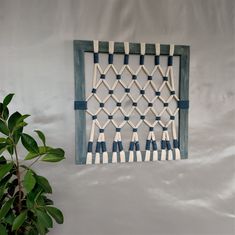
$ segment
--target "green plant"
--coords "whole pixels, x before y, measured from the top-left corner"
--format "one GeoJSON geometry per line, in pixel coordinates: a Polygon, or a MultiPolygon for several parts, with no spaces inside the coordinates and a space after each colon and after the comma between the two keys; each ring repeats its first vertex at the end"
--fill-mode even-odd
{"type": "Polygon", "coordinates": [[[60,148],[54,148],[47,146],[45,136],[40,130],[35,130],[41,144],[39,145],[33,137],[25,133],[24,132],[24,128],[27,124],[24,120],[30,116],[28,115],[22,115],[18,112],[9,115],[9,111],[8,106],[12,99],[14,94],[9,94],[4,99],[2,103],[0,103],[0,234],[3,235],[22,235],[20,234],[29,235],[46,234],[53,225],[52,217],[59,224],[63,224],[63,215],[60,210],[53,206],[53,201],[46,196],[52,193],[52,189],[48,181],[45,177],[39,175],[31,168],[37,161],[52,162],[58,162],[64,159],[64,151],[60,148]],[[22,143],[21,149],[22,148],[26,149],[27,153],[23,160],[18,154],[18,150],[20,142],[22,143]],[[29,161],[29,164],[25,164],[29,161]]]}

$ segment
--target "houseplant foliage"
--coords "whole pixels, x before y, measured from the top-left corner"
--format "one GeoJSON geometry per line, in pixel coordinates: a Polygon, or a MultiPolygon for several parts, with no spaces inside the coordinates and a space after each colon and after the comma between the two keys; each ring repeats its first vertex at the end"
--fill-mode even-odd
{"type": "Polygon", "coordinates": [[[38,137],[38,142],[30,135],[24,132],[24,128],[27,124],[25,120],[30,116],[28,115],[23,115],[18,112],[14,112],[13,114],[9,114],[8,106],[12,99],[14,94],[8,94],[0,105],[0,235],[22,235],[29,235],[46,234],[53,226],[53,222],[63,224],[63,215],[60,210],[53,206],[53,202],[47,195],[52,193],[52,189],[48,181],[45,177],[38,175],[32,168],[33,164],[39,161],[50,162],[58,162],[64,159],[64,151],[59,148],[54,148],[47,145],[45,136],[41,131],[37,130],[35,132],[38,137]],[[19,144],[21,149],[23,146],[27,152],[23,159],[18,155],[19,144]]]}

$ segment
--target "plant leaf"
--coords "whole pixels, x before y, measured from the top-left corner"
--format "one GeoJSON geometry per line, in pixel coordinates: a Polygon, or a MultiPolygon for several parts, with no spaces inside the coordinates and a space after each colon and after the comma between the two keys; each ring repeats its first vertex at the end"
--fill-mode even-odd
{"type": "Polygon", "coordinates": [[[4,156],[1,156],[0,159],[0,165],[6,164],[7,162],[4,156]]]}
{"type": "Polygon", "coordinates": [[[0,132],[8,136],[9,134],[9,130],[6,124],[1,120],[0,121],[0,132]]]}
{"type": "Polygon", "coordinates": [[[0,166],[0,181],[9,171],[10,173],[11,168],[12,170],[13,164],[11,163],[10,163],[0,166]]]}
{"type": "Polygon", "coordinates": [[[64,150],[60,148],[51,148],[48,152],[52,154],[56,155],[60,157],[64,157],[64,150]]]}
{"type": "Polygon", "coordinates": [[[12,92],[11,94],[9,94],[5,97],[3,101],[3,105],[6,106],[10,103],[14,95],[12,92]]]}
{"type": "Polygon", "coordinates": [[[7,148],[7,144],[5,143],[0,143],[0,154],[2,154],[7,148]]]}
{"type": "Polygon", "coordinates": [[[46,206],[46,209],[48,212],[55,220],[58,224],[63,224],[64,220],[63,214],[62,213],[58,208],[49,206],[46,206]]]}
{"type": "Polygon", "coordinates": [[[6,215],[10,209],[12,204],[14,200],[14,198],[12,198],[8,200],[2,207],[0,211],[0,219],[1,219],[6,216],[6,215]]]}
{"type": "Polygon", "coordinates": [[[29,152],[34,153],[39,153],[39,149],[37,143],[30,135],[22,133],[21,136],[21,141],[23,145],[29,152]]]}
{"type": "Polygon", "coordinates": [[[7,235],[7,231],[5,226],[1,224],[0,225],[0,234],[3,235],[7,235]]]}
{"type": "Polygon", "coordinates": [[[31,170],[28,170],[24,177],[24,179],[23,183],[25,190],[26,188],[27,193],[29,193],[34,187],[36,183],[36,179],[35,179],[31,170]]]}
{"type": "Polygon", "coordinates": [[[8,120],[7,119],[9,115],[9,111],[7,107],[2,104],[4,103],[0,103],[0,115],[4,120],[8,120]]]}
{"type": "Polygon", "coordinates": [[[20,213],[15,219],[12,226],[12,231],[17,230],[19,229],[22,224],[23,224],[27,217],[27,211],[24,211],[20,213]]]}
{"type": "Polygon", "coordinates": [[[11,225],[13,224],[15,217],[13,211],[14,210],[10,210],[4,219],[4,223],[5,222],[11,225]]]}
{"type": "Polygon", "coordinates": [[[50,148],[48,147],[40,146],[39,149],[39,153],[28,153],[25,158],[24,160],[30,160],[39,156],[39,155],[43,155],[47,153],[48,152],[50,148]]]}
{"type": "Polygon", "coordinates": [[[35,132],[36,132],[43,143],[44,146],[46,146],[46,139],[44,134],[42,134],[44,133],[39,130],[35,130],[35,132]]]}
{"type": "Polygon", "coordinates": [[[12,131],[16,124],[18,119],[22,116],[19,112],[15,112],[9,117],[8,122],[8,127],[11,132],[12,132],[12,131]]]}
{"type": "Polygon", "coordinates": [[[39,221],[43,224],[44,227],[48,228],[52,228],[53,226],[53,222],[50,216],[45,212],[40,210],[36,210],[36,212],[38,220],[39,221]]]}
{"type": "Polygon", "coordinates": [[[52,189],[48,181],[45,177],[41,176],[37,176],[36,179],[37,182],[41,187],[44,191],[46,193],[52,193],[52,189]]]}
{"type": "Polygon", "coordinates": [[[22,130],[23,132],[23,127],[19,128],[13,132],[13,139],[15,144],[17,144],[21,136],[22,130]]]}
{"type": "Polygon", "coordinates": [[[0,143],[6,142],[6,138],[4,138],[0,137],[0,143]]]}
{"type": "Polygon", "coordinates": [[[64,159],[64,150],[60,149],[61,148],[57,148],[55,149],[51,149],[47,152],[49,153],[47,154],[41,159],[42,161],[51,162],[58,162],[64,159]]]}
{"type": "Polygon", "coordinates": [[[50,162],[58,162],[64,159],[65,158],[57,155],[52,154],[48,153],[50,154],[46,154],[41,160],[41,161],[50,162]]]}

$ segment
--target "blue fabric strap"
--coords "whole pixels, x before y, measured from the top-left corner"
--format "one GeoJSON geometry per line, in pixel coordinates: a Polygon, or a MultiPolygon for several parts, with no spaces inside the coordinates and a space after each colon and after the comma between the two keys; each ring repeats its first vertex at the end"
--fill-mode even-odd
{"type": "Polygon", "coordinates": [[[99,142],[97,142],[96,147],[96,153],[100,153],[101,145],[101,143],[99,142]]]}
{"type": "Polygon", "coordinates": [[[157,150],[157,145],[156,141],[152,141],[153,150],[157,150]]]}
{"type": "Polygon", "coordinates": [[[98,53],[94,53],[93,59],[94,61],[94,63],[99,63],[99,54],[98,53]]]}
{"type": "Polygon", "coordinates": [[[123,151],[123,146],[121,141],[118,141],[118,145],[119,151],[123,151]]]}
{"type": "Polygon", "coordinates": [[[114,141],[113,143],[112,152],[117,152],[117,141],[114,141]]]}
{"type": "Polygon", "coordinates": [[[169,149],[170,151],[171,147],[170,141],[166,141],[166,145],[168,151],[169,149]]]}
{"type": "Polygon", "coordinates": [[[173,139],[173,147],[175,148],[179,148],[179,144],[177,139],[173,139]]]}
{"type": "Polygon", "coordinates": [[[85,101],[75,101],[74,104],[74,109],[77,110],[87,110],[87,102],[85,101]]]}
{"type": "Polygon", "coordinates": [[[168,66],[172,66],[173,64],[173,56],[169,56],[168,59],[168,66]]]}
{"type": "Polygon", "coordinates": [[[107,151],[106,148],[106,144],[103,140],[101,143],[102,152],[106,152],[107,151]]]}
{"type": "Polygon", "coordinates": [[[109,64],[113,64],[113,54],[109,54],[108,58],[108,62],[109,64]]]}
{"type": "Polygon", "coordinates": [[[145,149],[147,150],[151,150],[150,149],[151,140],[146,140],[146,145],[145,149]]]}
{"type": "Polygon", "coordinates": [[[134,142],[132,140],[130,143],[129,150],[132,151],[134,150],[134,142]]]}
{"type": "Polygon", "coordinates": [[[189,109],[189,100],[182,100],[178,101],[178,108],[183,109],[189,109]]]}
{"type": "Polygon", "coordinates": [[[140,145],[138,141],[136,141],[135,144],[136,151],[139,151],[140,149],[140,145]]]}
{"type": "Polygon", "coordinates": [[[155,57],[155,65],[159,65],[160,63],[160,58],[157,54],[155,57]]]}
{"type": "Polygon", "coordinates": [[[161,149],[165,149],[166,147],[166,141],[165,140],[161,140],[161,149]]]}
{"type": "Polygon", "coordinates": [[[88,147],[87,151],[90,152],[92,152],[92,148],[93,142],[89,141],[88,143],[88,147]]]}
{"type": "Polygon", "coordinates": [[[140,55],[140,65],[143,65],[144,63],[144,55],[140,55]]]}
{"type": "Polygon", "coordinates": [[[124,63],[126,66],[129,62],[129,56],[130,55],[126,54],[124,56],[124,63]]]}

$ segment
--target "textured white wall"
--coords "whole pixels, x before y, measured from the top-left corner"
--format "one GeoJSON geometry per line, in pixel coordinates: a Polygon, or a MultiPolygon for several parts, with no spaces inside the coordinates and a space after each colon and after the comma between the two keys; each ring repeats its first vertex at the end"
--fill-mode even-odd
{"type": "Polygon", "coordinates": [[[234,129],[235,111],[234,107],[235,97],[234,87],[235,61],[235,2],[231,0],[151,0],[76,0],[0,0],[0,98],[11,92],[17,93],[11,108],[18,108],[21,112],[33,114],[30,120],[31,127],[42,129],[47,135],[50,144],[63,147],[66,151],[67,159],[61,164],[56,165],[41,164],[37,167],[39,171],[49,177],[54,188],[53,198],[56,205],[64,210],[65,220],[64,225],[55,227],[50,234],[63,235],[174,235],[231,235],[235,233],[235,207],[234,203],[235,189],[235,160],[235,140],[234,129]],[[73,54],[72,43],[73,39],[91,39],[125,41],[139,41],[184,44],[189,44],[191,48],[190,99],[190,152],[188,161],[143,164],[96,166],[78,166],[74,164],[74,112],[73,108],[74,92],[73,54]]]}

